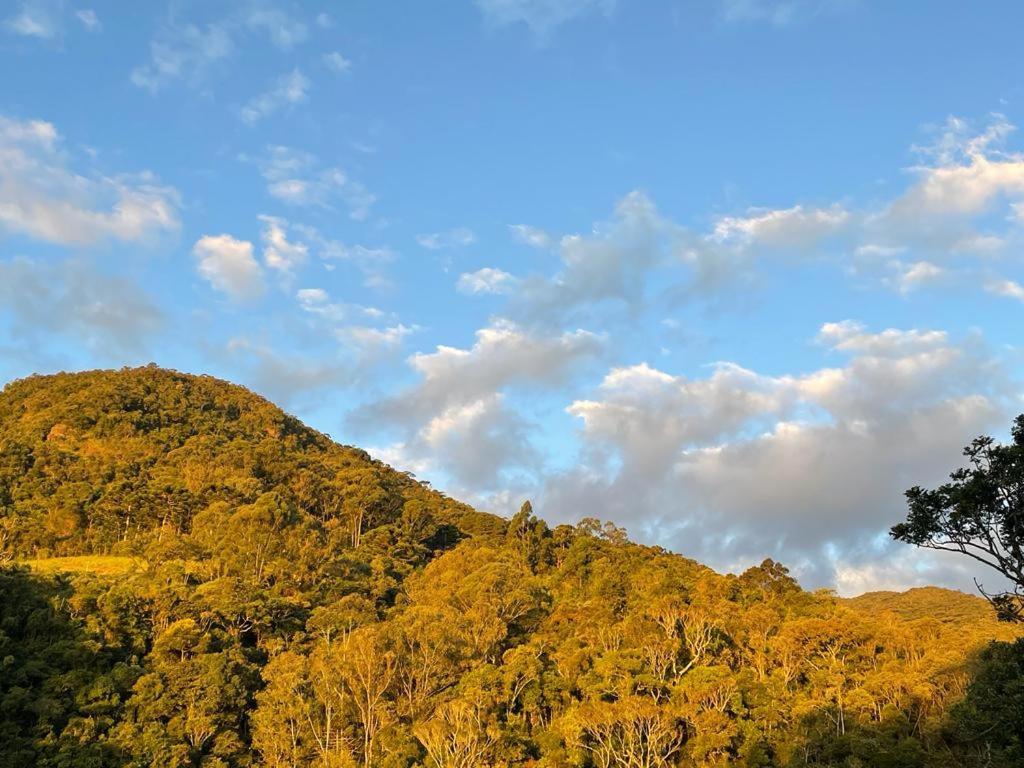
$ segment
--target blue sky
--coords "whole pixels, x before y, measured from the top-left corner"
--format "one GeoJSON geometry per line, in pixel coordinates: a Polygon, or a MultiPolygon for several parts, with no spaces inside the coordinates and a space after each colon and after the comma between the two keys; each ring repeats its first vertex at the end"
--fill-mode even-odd
{"type": "Polygon", "coordinates": [[[982,431],[1001,435],[1022,406],[1019,331],[1024,301],[1024,155],[1019,4],[840,0],[713,0],[641,3],[624,0],[471,0],[436,3],[117,3],[28,1],[0,5],[0,356],[0,381],[48,371],[154,363],[221,376],[254,388],[337,439],[356,444],[482,508],[507,513],[528,497],[548,520],[611,519],[637,537],[734,571],[771,555],[789,565],[805,584],[851,592],[924,583],[971,584],[962,564],[888,544],[883,531],[902,516],[902,489],[938,481],[958,462],[960,446],[982,431]]]}

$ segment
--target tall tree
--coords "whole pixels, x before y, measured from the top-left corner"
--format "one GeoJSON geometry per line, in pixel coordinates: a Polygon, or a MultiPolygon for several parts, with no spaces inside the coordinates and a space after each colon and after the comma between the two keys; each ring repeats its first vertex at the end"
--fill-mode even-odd
{"type": "Polygon", "coordinates": [[[892,538],[924,548],[962,553],[996,571],[1009,582],[1007,589],[987,590],[975,579],[979,591],[992,603],[1001,619],[1009,621],[1024,621],[1024,493],[1024,413],[1016,418],[1012,430],[1012,441],[1005,445],[997,444],[992,437],[980,436],[963,450],[969,465],[952,472],[950,481],[930,491],[916,486],[906,492],[909,511],[906,521],[891,527],[892,538]]]}

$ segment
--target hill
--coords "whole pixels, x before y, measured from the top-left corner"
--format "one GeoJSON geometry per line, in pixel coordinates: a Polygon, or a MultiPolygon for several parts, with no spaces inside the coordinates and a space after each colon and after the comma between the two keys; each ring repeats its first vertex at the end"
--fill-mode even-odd
{"type": "Polygon", "coordinates": [[[971,624],[981,622],[995,622],[996,618],[990,604],[981,597],[954,590],[935,587],[917,587],[902,592],[884,591],[869,592],[846,600],[846,604],[858,611],[871,615],[877,615],[888,612],[908,620],[931,618],[947,624],[971,624]]]}
{"type": "Polygon", "coordinates": [[[420,504],[456,535],[503,528],[503,523],[424,487],[413,478],[371,459],[364,451],[336,444],[246,389],[206,376],[191,376],[150,366],[146,368],[36,376],[9,384],[0,395],[0,507],[3,511],[0,545],[23,556],[42,557],[100,553],[137,554],[169,534],[190,530],[195,516],[219,503],[235,507],[252,504],[271,493],[295,508],[291,526],[313,519],[326,523],[324,547],[332,537],[356,540],[378,525],[395,522],[408,502],[420,504]]]}
{"type": "Polygon", "coordinates": [[[736,577],[658,548],[636,545],[616,526],[584,516],[575,526],[548,527],[527,503],[510,522],[481,513],[303,425],[260,397],[224,381],[151,368],[35,377],[8,385],[0,395],[0,552],[9,563],[0,567],[0,767],[299,768],[607,768],[853,766],[904,768],[1022,765],[1014,713],[1023,709],[1024,648],[1014,628],[983,619],[977,601],[944,590],[870,595],[849,601],[803,591],[780,564],[769,561],[736,577]]]}

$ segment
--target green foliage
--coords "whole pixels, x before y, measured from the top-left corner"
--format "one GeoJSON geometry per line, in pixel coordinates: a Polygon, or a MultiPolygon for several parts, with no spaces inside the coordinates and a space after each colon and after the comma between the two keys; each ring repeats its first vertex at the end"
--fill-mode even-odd
{"type": "Polygon", "coordinates": [[[992,603],[1001,619],[1009,621],[1024,621],[1024,484],[1024,413],[1014,421],[1011,444],[999,445],[990,437],[977,437],[963,452],[969,465],[951,473],[951,481],[931,490],[915,486],[906,492],[909,511],[906,521],[893,526],[890,533],[895,539],[925,548],[962,553],[993,570],[1009,583],[1011,589],[986,592],[980,584],[978,589],[992,603]]]}
{"type": "Polygon", "coordinates": [[[622,529],[585,517],[578,526],[548,527],[527,504],[508,522],[457,503],[358,451],[334,444],[247,391],[211,379],[149,369],[32,378],[9,386],[0,397],[0,523],[6,556],[33,565],[0,567],[0,768],[30,766],[418,768],[652,768],[735,765],[757,767],[1020,765],[1024,649],[1012,628],[980,617],[975,599],[942,591],[868,595],[850,602],[801,590],[782,565],[769,560],[739,576],[722,575],[675,554],[630,543],[622,529]]]}
{"type": "Polygon", "coordinates": [[[974,675],[964,699],[953,707],[950,727],[952,739],[966,745],[965,754],[970,765],[1010,768],[1024,764],[1024,640],[1019,639],[1013,643],[992,643],[980,655],[974,665],[974,675]]]}

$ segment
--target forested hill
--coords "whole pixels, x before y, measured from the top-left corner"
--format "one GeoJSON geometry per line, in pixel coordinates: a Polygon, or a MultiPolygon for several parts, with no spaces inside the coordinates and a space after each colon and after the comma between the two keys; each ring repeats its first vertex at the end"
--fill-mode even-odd
{"type": "Polygon", "coordinates": [[[724,575],[663,549],[632,544],[622,530],[579,509],[579,524],[548,527],[526,503],[511,521],[480,513],[351,448],[340,446],[239,386],[152,368],[34,377],[6,386],[0,404],[0,768],[553,768],[788,767],[903,768],[1024,765],[1021,737],[1012,725],[1024,705],[1024,645],[1011,643],[1018,633],[971,610],[948,610],[949,594],[871,595],[852,602],[802,590],[782,566],[769,560],[739,575],[724,575]]]}
{"type": "Polygon", "coordinates": [[[859,611],[876,615],[886,612],[891,612],[903,618],[910,620],[931,618],[948,624],[964,624],[993,622],[997,620],[991,605],[980,596],[967,594],[959,591],[934,587],[919,587],[902,592],[884,591],[870,592],[847,600],[847,604],[859,611]]]}
{"type": "Polygon", "coordinates": [[[197,514],[210,525],[226,511],[259,505],[263,513],[283,515],[277,523],[284,528],[316,528],[318,543],[331,548],[343,540],[358,542],[364,532],[420,511],[452,529],[441,536],[502,530],[505,523],[425,488],[412,478],[371,459],[365,452],[336,444],[248,390],[210,377],[188,375],[153,367],[31,377],[8,385],[0,395],[0,507],[3,511],[1,534],[11,552],[39,557],[88,553],[140,552],[156,541],[169,540],[167,534],[191,530],[197,514]]]}

